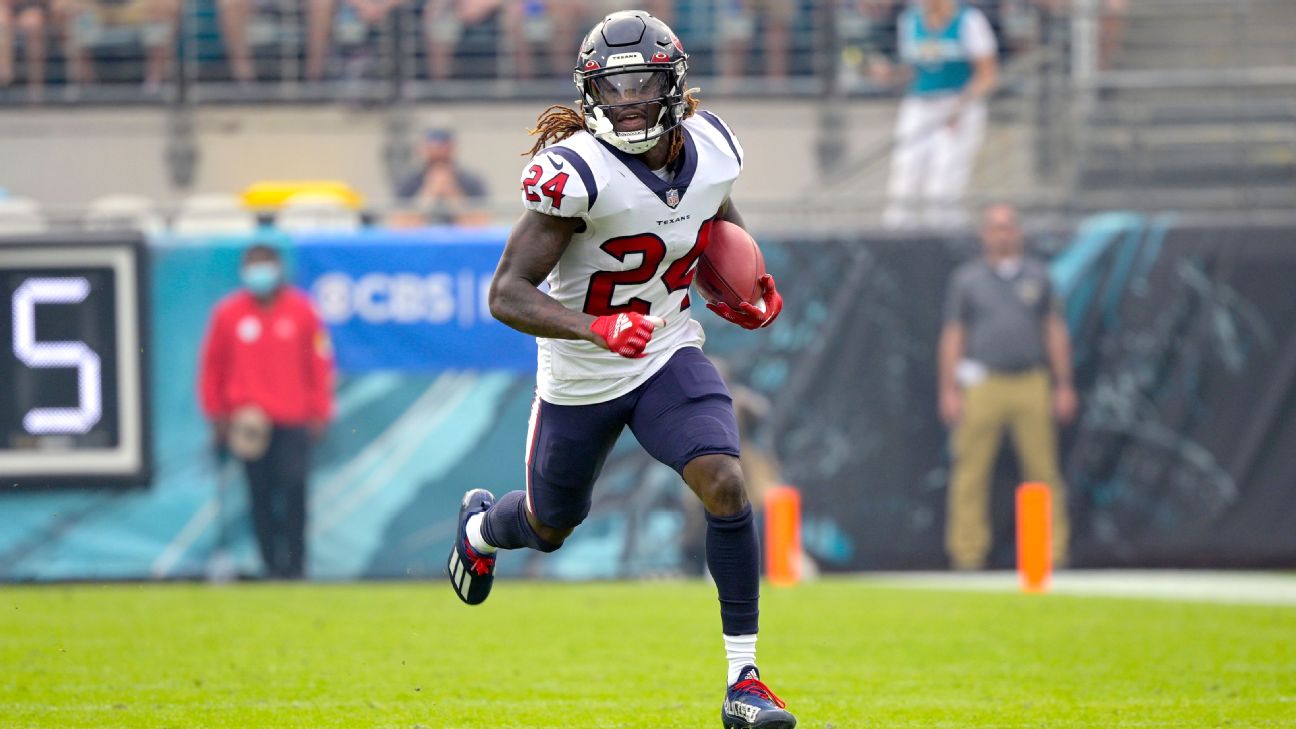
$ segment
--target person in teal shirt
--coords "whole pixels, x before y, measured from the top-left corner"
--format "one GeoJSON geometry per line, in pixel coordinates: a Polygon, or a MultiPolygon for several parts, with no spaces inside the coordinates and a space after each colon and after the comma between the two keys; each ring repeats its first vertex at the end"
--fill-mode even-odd
{"type": "Polygon", "coordinates": [[[985,14],[961,0],[917,0],[900,15],[897,25],[899,59],[906,70],[907,91],[898,115],[884,223],[889,227],[904,228],[921,226],[942,228],[963,225],[967,219],[961,203],[984,133],[987,113],[984,99],[997,80],[997,42],[985,14]]]}

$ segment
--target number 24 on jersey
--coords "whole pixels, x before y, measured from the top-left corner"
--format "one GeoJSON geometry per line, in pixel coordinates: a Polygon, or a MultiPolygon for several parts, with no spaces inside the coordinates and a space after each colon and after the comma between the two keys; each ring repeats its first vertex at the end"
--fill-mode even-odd
{"type": "Polygon", "coordinates": [[[542,195],[550,199],[555,210],[561,208],[563,197],[563,191],[570,176],[565,172],[559,172],[546,182],[540,185],[537,192],[536,186],[545,171],[540,165],[533,165],[528,170],[529,176],[522,182],[522,188],[528,201],[533,202],[539,202],[542,195]]]}

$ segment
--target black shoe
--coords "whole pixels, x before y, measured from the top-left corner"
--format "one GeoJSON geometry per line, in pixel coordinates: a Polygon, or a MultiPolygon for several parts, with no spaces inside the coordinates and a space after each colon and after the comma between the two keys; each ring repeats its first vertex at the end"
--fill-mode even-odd
{"type": "Polygon", "coordinates": [[[738,681],[728,688],[722,710],[722,719],[725,729],[792,729],[797,723],[795,717],[785,709],[785,703],[780,699],[760,680],[759,671],[754,665],[747,665],[740,672],[738,681]]]}
{"type": "Polygon", "coordinates": [[[494,495],[483,489],[474,489],[465,493],[459,513],[456,540],[448,559],[447,572],[451,584],[462,601],[470,605],[480,604],[487,598],[491,590],[497,555],[480,553],[472,547],[466,535],[466,523],[471,516],[487,511],[494,503],[494,495]]]}

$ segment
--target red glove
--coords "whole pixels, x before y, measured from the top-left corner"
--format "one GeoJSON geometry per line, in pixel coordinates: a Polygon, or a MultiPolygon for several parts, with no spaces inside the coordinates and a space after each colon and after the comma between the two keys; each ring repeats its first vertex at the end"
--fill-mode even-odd
{"type": "Polygon", "coordinates": [[[782,308],[782,298],[775,288],[775,282],[771,274],[766,274],[759,279],[762,289],[763,310],[747,302],[741,302],[737,310],[723,302],[707,303],[707,308],[726,320],[737,325],[750,330],[768,326],[777,318],[782,308]]]}
{"type": "Polygon", "coordinates": [[[636,312],[626,312],[621,314],[600,316],[590,325],[590,329],[605,341],[608,349],[626,358],[639,358],[644,356],[644,350],[651,339],[654,329],[665,325],[665,320],[659,317],[643,315],[636,312]]]}

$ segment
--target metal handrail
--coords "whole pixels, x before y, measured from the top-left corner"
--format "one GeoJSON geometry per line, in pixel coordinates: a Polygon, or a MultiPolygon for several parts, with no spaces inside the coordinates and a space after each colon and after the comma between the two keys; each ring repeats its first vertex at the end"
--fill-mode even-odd
{"type": "Polygon", "coordinates": [[[1254,87],[1296,86],[1296,65],[1253,68],[1168,70],[1119,70],[1105,71],[1095,75],[1084,88],[1099,90],[1109,89],[1118,90],[1195,89],[1254,87]]]}

